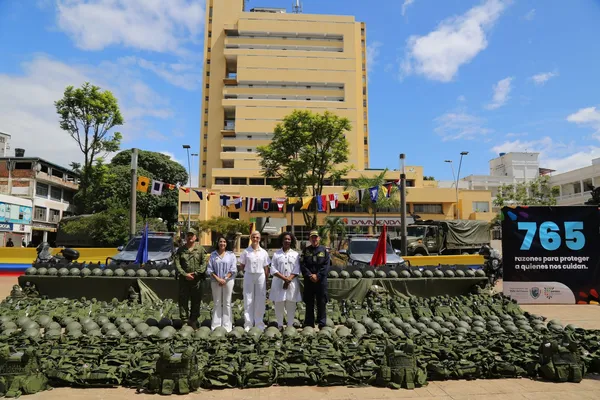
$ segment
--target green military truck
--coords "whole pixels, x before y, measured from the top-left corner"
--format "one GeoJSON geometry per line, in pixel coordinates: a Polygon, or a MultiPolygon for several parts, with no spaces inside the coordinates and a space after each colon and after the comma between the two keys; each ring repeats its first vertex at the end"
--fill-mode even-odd
{"type": "MultiPolygon", "coordinates": [[[[409,256],[448,255],[477,254],[479,249],[484,245],[489,245],[491,240],[490,225],[487,221],[463,220],[437,221],[430,220],[425,221],[419,221],[407,226],[407,251],[409,256]]],[[[391,240],[395,248],[401,248],[401,242],[399,237],[391,240]]]]}

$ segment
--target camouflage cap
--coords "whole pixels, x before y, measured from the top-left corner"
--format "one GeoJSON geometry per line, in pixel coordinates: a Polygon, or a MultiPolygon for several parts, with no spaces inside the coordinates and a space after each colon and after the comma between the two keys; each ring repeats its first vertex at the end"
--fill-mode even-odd
{"type": "Polygon", "coordinates": [[[312,230],[309,235],[310,237],[315,236],[319,236],[319,234],[317,230],[312,230]]]}
{"type": "Polygon", "coordinates": [[[196,236],[198,235],[198,233],[196,229],[192,228],[191,228],[186,231],[186,235],[188,234],[192,234],[196,236]]]}

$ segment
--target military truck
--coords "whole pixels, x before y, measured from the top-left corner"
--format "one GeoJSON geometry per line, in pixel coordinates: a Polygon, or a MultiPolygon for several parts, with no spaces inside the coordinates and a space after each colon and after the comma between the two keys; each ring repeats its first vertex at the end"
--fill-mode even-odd
{"type": "MultiPolygon", "coordinates": [[[[464,220],[436,221],[431,220],[417,221],[407,226],[407,256],[451,255],[477,254],[479,249],[484,245],[489,245],[491,240],[490,224],[486,221],[464,220]]],[[[394,248],[401,248],[401,242],[400,238],[395,238],[391,240],[394,248]]]]}

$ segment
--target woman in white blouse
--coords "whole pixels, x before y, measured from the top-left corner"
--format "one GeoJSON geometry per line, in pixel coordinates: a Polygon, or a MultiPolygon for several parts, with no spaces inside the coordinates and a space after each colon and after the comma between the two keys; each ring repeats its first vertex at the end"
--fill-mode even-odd
{"type": "Polygon", "coordinates": [[[240,254],[240,265],[244,273],[243,289],[244,305],[244,316],[245,322],[244,327],[245,331],[249,331],[254,326],[264,331],[265,326],[263,321],[264,317],[266,302],[266,281],[268,277],[270,260],[267,251],[260,247],[260,232],[254,231],[250,235],[251,245],[240,254]]]}
{"type": "Polygon", "coordinates": [[[280,241],[283,247],[273,254],[270,271],[273,276],[269,299],[274,302],[274,306],[278,327],[282,329],[285,315],[288,328],[293,325],[296,308],[296,303],[302,300],[299,283],[296,277],[300,275],[299,253],[291,247],[295,247],[296,241],[295,237],[289,232],[285,232],[280,237],[280,241]]]}
{"type": "Polygon", "coordinates": [[[220,236],[217,241],[217,249],[211,253],[207,268],[207,273],[211,278],[211,288],[214,305],[211,329],[213,330],[221,325],[229,333],[232,329],[232,318],[231,301],[234,284],[234,279],[237,272],[237,260],[235,254],[227,250],[227,241],[225,237],[220,236]]]}

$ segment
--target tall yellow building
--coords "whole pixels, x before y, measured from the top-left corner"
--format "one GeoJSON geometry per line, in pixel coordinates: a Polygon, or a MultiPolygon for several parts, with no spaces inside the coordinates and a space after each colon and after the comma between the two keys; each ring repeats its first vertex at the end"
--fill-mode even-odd
{"type": "MultiPolygon", "coordinates": [[[[278,212],[277,204],[273,202],[268,212],[247,213],[244,208],[220,207],[219,194],[257,198],[276,198],[284,195],[273,190],[261,173],[256,147],[270,143],[276,124],[296,109],[309,110],[319,113],[329,111],[350,120],[353,129],[347,133],[350,151],[349,163],[357,167],[341,182],[330,182],[324,189],[324,194],[342,193],[344,184],[361,175],[374,175],[382,171],[369,170],[368,98],[365,24],[350,16],[342,16],[288,13],[283,9],[257,7],[244,11],[244,0],[207,0],[203,88],[199,190],[214,194],[210,201],[200,199],[193,190],[188,195],[180,191],[180,220],[184,220],[189,213],[192,219],[204,220],[223,215],[242,220],[269,216],[284,227],[291,225],[291,213],[278,212]]],[[[424,181],[422,167],[408,167],[409,195],[407,199],[409,211],[414,211],[423,218],[452,219],[456,195],[454,189],[437,189],[434,182],[424,181]]],[[[320,214],[320,223],[329,215],[346,217],[348,225],[365,227],[372,218],[357,205],[340,203],[339,209],[320,214]]],[[[471,191],[468,195],[461,192],[459,208],[471,207],[471,201],[491,202],[490,191],[471,191]]],[[[295,231],[302,237],[307,234],[302,217],[299,211],[294,220],[295,231]]],[[[397,210],[379,210],[380,218],[399,218],[397,210]]],[[[399,179],[399,171],[389,171],[388,178],[399,179]]],[[[482,218],[465,211],[461,218],[482,218]]]]}

